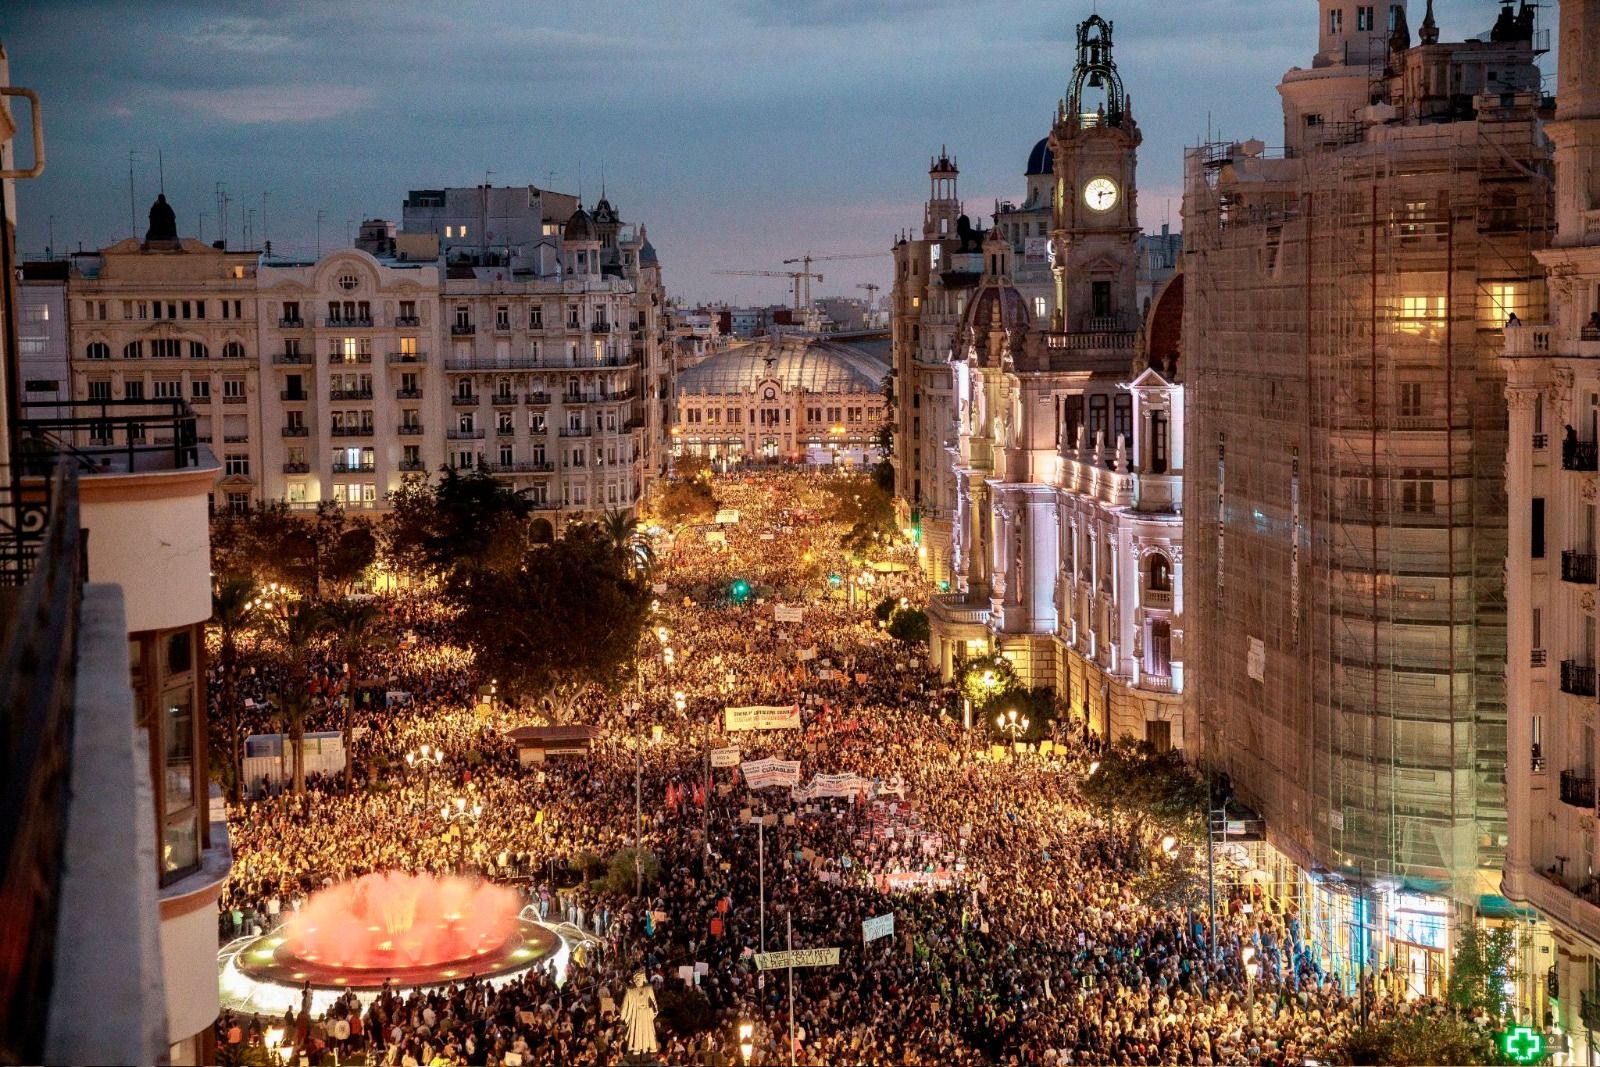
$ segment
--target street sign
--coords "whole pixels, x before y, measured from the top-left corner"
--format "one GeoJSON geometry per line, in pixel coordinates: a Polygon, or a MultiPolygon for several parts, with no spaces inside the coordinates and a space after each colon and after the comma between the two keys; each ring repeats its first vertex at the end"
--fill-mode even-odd
{"type": "Polygon", "coordinates": [[[755,958],[759,971],[764,971],[796,967],[833,966],[839,963],[840,951],[838,947],[825,948],[797,949],[755,954],[755,958]]]}

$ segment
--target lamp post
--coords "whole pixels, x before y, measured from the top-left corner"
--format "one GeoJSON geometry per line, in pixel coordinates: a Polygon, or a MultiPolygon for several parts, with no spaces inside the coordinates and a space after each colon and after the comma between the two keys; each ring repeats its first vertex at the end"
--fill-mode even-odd
{"type": "Polygon", "coordinates": [[[446,822],[456,824],[458,844],[458,865],[465,873],[465,835],[464,822],[469,819],[475,821],[481,816],[483,809],[481,803],[475,802],[469,807],[466,797],[458,796],[441,807],[441,816],[446,822]]]}
{"type": "Polygon", "coordinates": [[[1250,1027],[1254,1027],[1255,981],[1260,972],[1260,965],[1256,958],[1256,949],[1252,946],[1246,946],[1241,949],[1241,956],[1247,980],[1247,1021],[1250,1027]]]}
{"type": "Polygon", "coordinates": [[[739,1046],[742,1064],[748,1065],[752,1057],[754,1048],[753,1043],[753,1023],[741,1020],[738,1026],[739,1046]]]}
{"type": "Polygon", "coordinates": [[[424,775],[425,785],[425,804],[431,804],[431,779],[434,768],[441,765],[444,757],[443,750],[423,743],[419,748],[406,753],[405,758],[408,768],[412,770],[421,769],[424,775]]]}
{"type": "Polygon", "coordinates": [[[1017,709],[1013,708],[996,716],[995,723],[997,731],[1010,737],[1014,743],[1020,740],[1028,731],[1030,724],[1029,718],[1025,716],[1019,716],[1017,709]]]}

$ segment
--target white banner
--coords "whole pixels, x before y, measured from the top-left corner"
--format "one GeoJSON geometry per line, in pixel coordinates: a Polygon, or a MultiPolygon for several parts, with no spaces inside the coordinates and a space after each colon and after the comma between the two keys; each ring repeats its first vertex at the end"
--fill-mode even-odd
{"type": "Polygon", "coordinates": [[[814,646],[807,649],[800,649],[796,650],[796,658],[800,661],[809,661],[817,659],[817,648],[814,646]]]}
{"type": "Polygon", "coordinates": [[[782,706],[725,707],[725,730],[730,731],[782,729],[797,729],[801,725],[798,705],[782,706]]]}
{"type": "Polygon", "coordinates": [[[775,757],[741,763],[741,768],[747,787],[752,790],[776,786],[791,787],[799,783],[801,762],[797,760],[782,760],[775,757]]]}
{"type": "Polygon", "coordinates": [[[721,509],[716,513],[714,521],[718,524],[738,524],[741,518],[739,510],[735,509],[721,509]]]}
{"type": "Polygon", "coordinates": [[[779,623],[799,623],[803,621],[804,610],[802,607],[774,604],[774,620],[779,623]]]}
{"type": "Polygon", "coordinates": [[[799,949],[755,954],[754,957],[759,971],[763,971],[793,967],[829,966],[838,965],[841,950],[837,947],[824,948],[799,949]]]}
{"type": "Polygon", "coordinates": [[[862,921],[862,937],[865,944],[877,939],[892,935],[894,931],[894,920],[895,916],[892,912],[885,915],[867,919],[862,921]]]}
{"type": "Polygon", "coordinates": [[[741,752],[738,747],[712,749],[710,756],[710,760],[712,768],[726,768],[736,766],[740,761],[741,752]]]}
{"type": "Polygon", "coordinates": [[[817,774],[805,786],[797,788],[793,793],[794,799],[802,801],[825,797],[850,797],[870,791],[873,784],[870,779],[851,773],[825,775],[817,774]]]}

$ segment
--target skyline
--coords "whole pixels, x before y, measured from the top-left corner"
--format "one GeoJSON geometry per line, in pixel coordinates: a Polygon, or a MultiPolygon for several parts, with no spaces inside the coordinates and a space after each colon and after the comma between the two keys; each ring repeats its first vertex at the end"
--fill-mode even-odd
{"type": "MultiPolygon", "coordinates": [[[[1194,30],[1175,40],[1167,2],[959,5],[950,0],[790,5],[750,0],[734,4],[672,3],[635,14],[626,29],[563,6],[475,5],[471,23],[422,10],[277,4],[262,18],[181,2],[128,27],[112,15],[127,5],[95,4],[101,18],[55,4],[24,3],[0,31],[11,57],[13,81],[42,92],[48,164],[44,177],[19,189],[21,252],[43,255],[53,228],[56,253],[103,247],[130,234],[129,152],[133,150],[132,230],[139,233],[162,179],[184,234],[217,238],[216,184],[231,196],[229,243],[240,246],[244,221],[255,214],[252,245],[266,235],[278,255],[312,256],[321,209],[321,251],[344,245],[362,218],[398,218],[408,189],[462,184],[539,185],[597,200],[602,184],[628,224],[644,223],[663,261],[669,293],[688,302],[784,303],[787,280],[712,276],[712,270],[781,270],[783,258],[883,251],[883,259],[828,263],[814,296],[859,296],[858,282],[890,283],[890,242],[921,219],[928,158],[944,147],[958,160],[967,212],[986,226],[995,200],[1021,200],[1026,153],[1046,131],[1073,64],[1073,25],[1095,8],[1115,24],[1118,63],[1144,136],[1139,165],[1140,223],[1148,231],[1180,226],[1182,149],[1209,137],[1282,139],[1275,83],[1288,67],[1309,65],[1316,46],[1315,14],[1303,0],[1273,0],[1250,6],[1206,0],[1183,7],[1194,30]],[[888,36],[906,48],[888,56],[871,45],[888,36]],[[71,58],[89,53],[102,62],[86,75],[71,58]]],[[[1488,29],[1498,5],[1488,0],[1440,0],[1436,7],[1446,40],[1469,37],[1488,29]]]]}

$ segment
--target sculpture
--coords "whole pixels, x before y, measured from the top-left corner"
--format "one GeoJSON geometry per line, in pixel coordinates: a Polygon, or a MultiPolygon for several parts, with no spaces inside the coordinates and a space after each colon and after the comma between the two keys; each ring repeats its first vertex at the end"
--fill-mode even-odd
{"type": "Polygon", "coordinates": [[[654,1020],[658,1013],[654,989],[648,984],[644,970],[633,974],[631,986],[625,992],[619,1014],[627,1028],[627,1048],[630,1055],[657,1052],[658,1047],[654,1020]]]}

